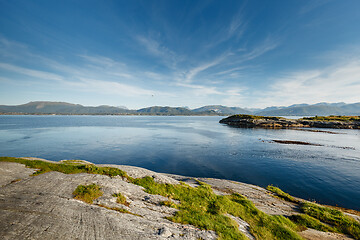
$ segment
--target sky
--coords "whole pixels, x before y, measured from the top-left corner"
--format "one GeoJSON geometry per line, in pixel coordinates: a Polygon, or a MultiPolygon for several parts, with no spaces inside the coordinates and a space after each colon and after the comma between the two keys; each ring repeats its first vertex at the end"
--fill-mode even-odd
{"type": "Polygon", "coordinates": [[[0,0],[0,104],[7,105],[23,104],[32,101],[60,101],[92,106],[104,105],[125,106],[131,109],[153,106],[180,106],[194,108],[206,105],[219,105],[258,108],[306,103],[311,104],[322,102],[360,102],[360,0],[251,0],[247,1],[173,0],[139,1],[81,0],[63,1],[49,0],[0,0]]]}

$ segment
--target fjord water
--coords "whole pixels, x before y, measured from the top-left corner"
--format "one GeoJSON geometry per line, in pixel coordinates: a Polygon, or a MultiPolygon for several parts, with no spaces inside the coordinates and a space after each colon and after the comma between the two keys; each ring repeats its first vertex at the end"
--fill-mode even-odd
{"type": "Polygon", "coordinates": [[[97,163],[121,164],[138,166],[160,172],[199,177],[223,178],[258,185],[263,187],[272,184],[295,196],[323,203],[360,210],[360,130],[329,130],[340,134],[291,130],[249,129],[234,128],[217,122],[223,117],[141,116],[0,116],[0,156],[22,157],[27,156],[43,158],[51,160],[74,159],[82,159],[97,163]],[[304,141],[324,145],[322,146],[272,144],[271,140],[289,140],[304,141]]]}

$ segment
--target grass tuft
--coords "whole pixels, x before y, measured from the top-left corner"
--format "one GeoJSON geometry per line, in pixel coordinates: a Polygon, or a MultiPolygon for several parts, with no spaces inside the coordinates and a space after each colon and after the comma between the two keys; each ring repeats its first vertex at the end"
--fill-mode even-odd
{"type": "Polygon", "coordinates": [[[116,200],[117,203],[122,204],[126,206],[129,206],[130,204],[131,203],[127,202],[126,197],[120,193],[115,193],[111,196],[118,198],[116,200]]]}
{"type": "Polygon", "coordinates": [[[74,198],[80,200],[89,204],[92,204],[94,200],[98,198],[103,195],[103,193],[100,189],[100,186],[99,186],[95,184],[91,184],[89,185],[80,185],[76,188],[74,192],[73,191],[74,198]]]}
{"type": "Polygon", "coordinates": [[[297,200],[289,194],[284,192],[279,188],[272,185],[268,185],[266,189],[269,191],[270,191],[276,194],[277,197],[290,202],[296,203],[300,202],[297,200]]]}

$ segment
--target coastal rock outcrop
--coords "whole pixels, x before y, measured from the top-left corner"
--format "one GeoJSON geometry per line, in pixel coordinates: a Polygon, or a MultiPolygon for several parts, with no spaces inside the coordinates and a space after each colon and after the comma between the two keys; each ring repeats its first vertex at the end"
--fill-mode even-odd
{"type": "Polygon", "coordinates": [[[321,121],[323,120],[315,120],[303,118],[301,119],[288,119],[280,117],[267,117],[247,115],[235,115],[222,119],[218,122],[232,126],[244,128],[270,128],[274,129],[289,128],[321,128],[344,129],[360,129],[360,120],[354,120],[342,121],[334,119],[333,121],[332,119],[321,121]]]}
{"type": "MultiPolygon", "coordinates": [[[[0,236],[4,239],[123,239],[127,240],[150,239],[217,239],[218,235],[213,231],[202,230],[191,225],[178,223],[170,221],[166,218],[174,215],[179,209],[169,207],[160,203],[169,199],[163,196],[151,194],[144,191],[143,187],[134,184],[121,177],[86,173],[66,174],[54,171],[47,172],[34,176],[28,176],[37,170],[27,168],[21,163],[0,161],[0,236]],[[73,191],[78,185],[96,184],[101,186],[102,195],[91,204],[74,199],[73,191]],[[128,204],[124,205],[117,202],[114,193],[120,193],[125,196],[128,204]]],[[[265,213],[272,215],[283,215],[288,216],[299,213],[296,204],[274,197],[271,192],[254,185],[226,180],[207,178],[194,178],[168,174],[163,174],[137,167],[117,165],[110,166],[127,171],[131,177],[141,177],[148,176],[160,183],[171,184],[187,184],[196,188],[201,182],[208,184],[217,195],[226,195],[230,193],[239,193],[254,203],[256,207],[265,213]]],[[[351,239],[344,235],[336,233],[326,233],[311,229],[299,234],[308,239],[351,239]]],[[[229,216],[237,222],[240,231],[250,239],[255,239],[249,231],[249,224],[242,219],[229,216]]],[[[78,164],[78,161],[69,161],[69,163],[78,164]]],[[[95,167],[100,165],[91,165],[95,167]]]]}

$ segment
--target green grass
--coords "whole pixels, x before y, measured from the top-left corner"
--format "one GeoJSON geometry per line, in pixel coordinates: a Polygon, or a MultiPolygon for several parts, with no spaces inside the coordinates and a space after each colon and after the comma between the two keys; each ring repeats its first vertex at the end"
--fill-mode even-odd
{"type": "Polygon", "coordinates": [[[62,160],[58,163],[63,163],[73,165],[79,165],[90,164],[82,160],[62,160]]]}
{"type": "Polygon", "coordinates": [[[251,201],[240,195],[236,194],[221,196],[214,194],[210,186],[200,182],[199,186],[195,188],[184,184],[175,185],[169,184],[161,184],[157,183],[150,177],[146,177],[139,179],[134,179],[133,183],[144,187],[146,192],[150,194],[157,194],[180,201],[176,208],[179,209],[174,216],[168,217],[169,220],[180,223],[193,225],[201,229],[216,231],[221,239],[247,239],[238,229],[237,223],[232,219],[224,215],[227,213],[239,217],[250,224],[250,231],[258,239],[302,239],[296,232],[297,226],[288,219],[282,216],[270,216],[258,210],[251,201]]]}
{"type": "Polygon", "coordinates": [[[55,171],[67,174],[85,173],[106,175],[112,177],[116,176],[120,176],[126,178],[131,179],[125,172],[121,170],[116,168],[106,167],[99,167],[95,165],[91,164],[73,164],[73,161],[69,164],[65,162],[66,163],[54,163],[45,161],[37,160],[30,160],[18,158],[8,157],[0,157],[0,161],[15,162],[23,164],[30,168],[38,169],[39,170],[32,175],[37,175],[51,171],[55,171]]]}
{"type": "Polygon", "coordinates": [[[291,220],[299,226],[302,226],[304,230],[307,228],[311,228],[317,230],[325,232],[337,232],[336,229],[333,228],[327,225],[326,225],[319,220],[308,215],[304,214],[300,214],[296,215],[293,215],[289,217],[290,219],[291,220]]]}
{"type": "Polygon", "coordinates": [[[272,185],[268,185],[266,189],[276,194],[277,197],[290,202],[296,203],[300,202],[297,200],[289,194],[284,192],[279,188],[272,185]]]}
{"type": "Polygon", "coordinates": [[[339,232],[351,235],[356,239],[360,239],[360,223],[354,219],[350,217],[345,215],[340,211],[326,207],[320,206],[316,204],[312,203],[302,203],[301,210],[306,214],[323,222],[331,225],[339,232]]]}
{"type": "Polygon", "coordinates": [[[100,189],[100,186],[99,186],[95,184],[91,184],[89,185],[80,185],[76,188],[74,192],[73,191],[74,198],[85,202],[89,204],[92,204],[94,200],[98,198],[103,195],[103,193],[100,189]]]}
{"type": "Polygon", "coordinates": [[[126,206],[129,206],[130,204],[131,203],[127,202],[126,197],[120,193],[115,193],[111,196],[118,198],[116,200],[117,203],[122,204],[126,206]]]}
{"type": "Polygon", "coordinates": [[[164,201],[160,202],[161,207],[162,206],[165,206],[173,208],[177,208],[178,207],[177,204],[173,203],[175,202],[169,201],[164,201]]]}
{"type": "Polygon", "coordinates": [[[291,216],[290,219],[300,226],[305,227],[314,228],[314,229],[327,232],[327,231],[336,232],[347,234],[352,236],[356,239],[360,239],[360,223],[354,219],[348,216],[344,215],[341,211],[327,207],[321,206],[313,203],[296,201],[292,196],[284,192],[280,189],[276,187],[269,185],[267,189],[277,194],[277,196],[283,199],[288,201],[298,203],[300,206],[300,210],[305,214],[295,215],[291,216]],[[332,226],[328,226],[323,223],[331,225],[332,226]]]}
{"type": "Polygon", "coordinates": [[[317,116],[313,117],[305,117],[299,120],[306,120],[323,121],[360,121],[360,116],[317,116]]]}

